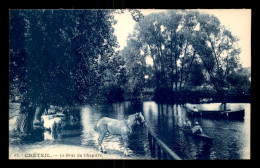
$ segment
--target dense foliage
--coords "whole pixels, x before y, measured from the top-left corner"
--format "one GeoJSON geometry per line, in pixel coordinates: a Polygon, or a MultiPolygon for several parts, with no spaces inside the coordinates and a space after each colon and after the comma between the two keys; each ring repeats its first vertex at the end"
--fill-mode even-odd
{"type": "Polygon", "coordinates": [[[144,76],[147,75],[146,69],[150,68],[149,80],[154,82],[155,95],[155,99],[159,101],[164,101],[171,102],[180,100],[189,99],[194,90],[203,92],[203,87],[205,92],[210,88],[212,93],[216,91],[215,97],[222,102],[227,96],[227,90],[231,90],[235,94],[243,93],[249,95],[250,89],[250,81],[249,83],[250,72],[240,74],[240,70],[246,72],[239,63],[240,48],[237,44],[238,39],[231,34],[231,32],[226,29],[221,24],[215,16],[191,11],[171,10],[166,12],[156,13],[146,16],[138,22],[133,33],[128,37],[128,44],[121,53],[126,61],[128,76],[128,87],[132,92],[135,90],[142,90],[144,86],[144,76]],[[148,66],[145,60],[148,57],[152,58],[153,64],[148,66]],[[241,87],[240,91],[236,90],[241,87]]]}
{"type": "Polygon", "coordinates": [[[97,96],[104,83],[106,82],[107,70],[110,65],[114,63],[112,57],[116,54],[114,49],[117,45],[116,38],[113,34],[113,29],[112,25],[114,22],[113,17],[108,10],[15,10],[11,10],[10,17],[10,82],[11,88],[18,84],[25,89],[18,89],[22,100],[24,99],[35,104],[44,104],[65,105],[69,104],[90,102],[98,98],[97,96]]]}
{"type": "MultiPolygon", "coordinates": [[[[119,59],[114,58],[116,54],[115,49],[117,46],[117,40],[113,33],[114,30],[112,26],[115,22],[113,18],[112,11],[108,10],[10,10],[10,82],[9,86],[11,99],[15,99],[19,96],[18,100],[21,102],[21,114],[32,116],[26,123],[31,123],[33,119],[36,107],[40,107],[41,111],[47,108],[51,105],[62,107],[85,103],[100,103],[104,102],[111,97],[110,91],[110,87],[115,86],[114,82],[119,82],[124,79],[118,75],[116,71],[121,71],[119,59]]],[[[20,130],[31,130],[30,124],[26,128],[19,119],[20,123],[20,130]]]]}

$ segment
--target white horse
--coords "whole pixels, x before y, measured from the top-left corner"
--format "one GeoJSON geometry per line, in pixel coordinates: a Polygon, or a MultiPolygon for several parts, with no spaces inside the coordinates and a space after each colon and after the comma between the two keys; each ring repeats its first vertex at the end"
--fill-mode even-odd
{"type": "Polygon", "coordinates": [[[127,149],[127,145],[128,135],[132,133],[132,128],[135,124],[142,125],[145,123],[144,116],[143,118],[143,116],[141,113],[142,112],[131,115],[129,115],[127,119],[121,120],[114,119],[106,117],[101,118],[97,123],[94,128],[95,131],[99,134],[98,143],[99,147],[98,147],[101,152],[106,153],[106,152],[102,143],[107,132],[111,134],[117,135],[121,135],[123,140],[124,148],[124,155],[128,155],[127,149]]]}

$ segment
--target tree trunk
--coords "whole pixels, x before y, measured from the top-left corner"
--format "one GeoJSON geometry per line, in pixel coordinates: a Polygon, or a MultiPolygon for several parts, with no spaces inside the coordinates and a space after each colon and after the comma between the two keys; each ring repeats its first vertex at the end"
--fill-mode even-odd
{"type": "Polygon", "coordinates": [[[34,119],[33,123],[35,127],[36,124],[39,124],[40,127],[41,123],[40,125],[41,121],[41,118],[42,114],[46,111],[44,110],[48,111],[48,105],[41,105],[39,108],[39,110],[36,110],[34,119]]]}
{"type": "Polygon", "coordinates": [[[32,105],[28,105],[30,104],[27,102],[22,102],[20,108],[20,112],[16,121],[16,130],[21,133],[24,134],[30,134],[33,128],[33,121],[36,109],[36,107],[32,105]]]}
{"type": "Polygon", "coordinates": [[[170,50],[171,54],[170,61],[171,69],[171,73],[170,78],[171,86],[170,86],[173,92],[174,92],[174,73],[173,58],[173,45],[172,47],[173,43],[172,34],[172,29],[171,31],[171,36],[170,34],[171,38],[171,45],[170,50]]]}

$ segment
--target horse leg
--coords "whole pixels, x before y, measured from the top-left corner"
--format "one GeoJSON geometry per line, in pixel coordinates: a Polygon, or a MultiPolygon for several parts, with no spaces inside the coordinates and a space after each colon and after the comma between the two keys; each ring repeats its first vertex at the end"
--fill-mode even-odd
{"type": "Polygon", "coordinates": [[[122,135],[124,148],[124,155],[127,156],[128,156],[127,148],[127,144],[128,136],[126,135],[122,135]]]}
{"type": "Polygon", "coordinates": [[[99,149],[102,153],[106,153],[106,151],[103,144],[102,143],[106,134],[106,131],[105,133],[99,134],[98,142],[99,148],[99,149]]]}

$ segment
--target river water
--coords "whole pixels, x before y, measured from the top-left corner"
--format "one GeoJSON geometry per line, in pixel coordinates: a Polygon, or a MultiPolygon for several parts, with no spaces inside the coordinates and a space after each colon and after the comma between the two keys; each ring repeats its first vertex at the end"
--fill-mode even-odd
{"type": "Polygon", "coordinates": [[[187,116],[187,112],[185,106],[195,106],[199,109],[204,110],[216,110],[221,108],[221,103],[199,104],[173,105],[159,105],[154,102],[145,102],[143,105],[143,110],[145,117],[154,127],[154,129],[168,146],[176,152],[181,158],[186,159],[209,159],[213,160],[234,159],[250,159],[250,104],[237,104],[235,103],[227,104],[227,108],[232,110],[241,109],[245,109],[245,118],[242,120],[218,119],[206,118],[200,117],[190,118],[187,116]],[[213,144],[196,139],[187,135],[182,131],[178,129],[178,125],[182,125],[187,117],[193,124],[196,121],[198,121],[202,127],[205,134],[209,136],[214,138],[213,144]]]}
{"type": "MultiPolygon", "coordinates": [[[[152,101],[141,103],[125,102],[106,105],[82,106],[78,107],[69,113],[66,118],[62,120],[61,129],[59,132],[54,134],[48,131],[44,131],[44,141],[55,141],[55,143],[81,146],[94,149],[97,149],[97,142],[98,134],[93,130],[94,126],[99,119],[103,117],[108,117],[118,119],[120,120],[128,116],[137,112],[141,112],[150,128],[158,135],[161,140],[179,156],[183,159],[193,160],[197,159],[201,160],[208,159],[213,160],[250,159],[250,103],[228,103],[227,108],[232,110],[239,109],[245,109],[245,118],[242,120],[218,119],[206,118],[201,117],[193,118],[189,118],[187,115],[186,107],[195,105],[199,109],[212,110],[221,108],[221,103],[199,104],[174,105],[158,104],[152,101]],[[178,128],[178,125],[182,125],[187,117],[193,123],[197,120],[201,125],[205,134],[214,138],[213,143],[208,143],[204,141],[196,139],[186,134],[178,128]]],[[[128,145],[129,154],[136,157],[145,158],[154,158],[150,149],[146,129],[138,126],[133,128],[133,133],[129,136],[128,145]]],[[[107,151],[107,154],[114,154],[123,155],[123,143],[121,137],[113,135],[107,134],[104,140],[104,145],[107,151]]]]}

